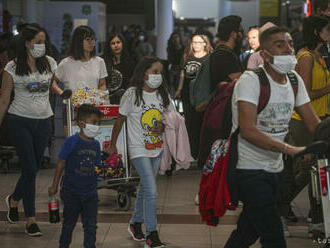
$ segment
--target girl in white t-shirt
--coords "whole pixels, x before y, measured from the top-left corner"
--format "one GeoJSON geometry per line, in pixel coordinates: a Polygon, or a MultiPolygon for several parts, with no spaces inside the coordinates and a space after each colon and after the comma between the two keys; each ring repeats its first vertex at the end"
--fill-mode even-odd
{"type": "Polygon", "coordinates": [[[1,124],[8,106],[8,118],[9,134],[18,154],[21,171],[21,175],[16,185],[14,192],[6,197],[6,202],[8,209],[7,218],[10,223],[15,223],[19,222],[18,207],[19,200],[23,200],[24,211],[26,219],[26,233],[31,236],[41,236],[41,231],[36,223],[35,212],[35,195],[36,175],[41,163],[44,151],[48,143],[49,137],[51,133],[50,118],[53,114],[49,101],[49,89],[53,75],[57,65],[54,59],[45,55],[45,33],[38,26],[27,26],[20,34],[17,45],[17,55],[14,60],[10,61],[6,66],[3,73],[2,90],[0,101],[0,124],[1,124]],[[10,97],[13,90],[15,95],[11,104],[10,97]]]}
{"type": "MultiPolygon", "coordinates": [[[[69,50],[69,56],[61,61],[56,70],[52,87],[55,92],[60,95],[64,92],[58,85],[58,82],[62,82],[65,89],[71,89],[73,94],[79,89],[84,87],[95,88],[106,90],[106,83],[105,78],[108,76],[104,60],[96,55],[95,42],[95,33],[90,27],[81,25],[74,30],[74,31],[69,50]]],[[[67,135],[66,120],[66,111],[63,111],[64,128],[67,135]]]]}
{"type": "Polygon", "coordinates": [[[143,57],[135,68],[131,81],[132,87],[128,88],[121,100],[119,111],[119,118],[116,120],[112,134],[111,144],[108,150],[110,154],[117,152],[116,144],[119,133],[125,121],[127,121],[128,137],[128,150],[131,161],[135,167],[140,177],[141,182],[135,205],[135,210],[130,222],[128,230],[134,240],[139,241],[146,240],[146,247],[164,247],[164,245],[159,239],[157,229],[156,207],[157,195],[156,175],[157,175],[162,155],[162,134],[164,130],[164,126],[161,121],[164,110],[176,110],[170,100],[166,85],[163,81],[163,66],[158,58],[150,57],[143,57]],[[147,237],[143,234],[141,225],[143,221],[145,224],[147,237]]]}

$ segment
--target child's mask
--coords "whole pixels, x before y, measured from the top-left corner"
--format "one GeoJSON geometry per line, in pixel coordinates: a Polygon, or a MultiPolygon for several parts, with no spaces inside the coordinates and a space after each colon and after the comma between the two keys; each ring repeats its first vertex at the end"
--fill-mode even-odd
{"type": "Polygon", "coordinates": [[[162,83],[162,75],[160,74],[149,74],[148,76],[148,80],[146,80],[146,84],[151,88],[153,89],[157,89],[162,83]]]}
{"type": "Polygon", "coordinates": [[[94,138],[99,134],[100,126],[89,124],[84,124],[86,125],[84,129],[83,127],[83,131],[86,137],[87,136],[89,138],[94,138]]]}

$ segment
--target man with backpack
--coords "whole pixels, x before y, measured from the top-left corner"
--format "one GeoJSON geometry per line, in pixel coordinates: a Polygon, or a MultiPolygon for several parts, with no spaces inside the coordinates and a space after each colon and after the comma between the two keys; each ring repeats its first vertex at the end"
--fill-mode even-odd
{"type": "MultiPolygon", "coordinates": [[[[204,110],[208,106],[211,99],[216,91],[217,85],[222,82],[230,82],[239,78],[242,72],[242,67],[238,56],[241,52],[243,36],[244,31],[241,24],[242,19],[239,16],[231,15],[223,18],[219,21],[217,37],[220,39],[215,50],[210,56],[209,61],[206,61],[204,67],[202,66],[200,74],[197,78],[199,82],[199,89],[196,82],[195,90],[191,92],[191,96],[195,96],[195,98],[206,98],[206,104],[200,99],[201,104],[196,104],[196,110],[200,108],[204,110]],[[203,97],[206,95],[210,97],[203,97]],[[207,84],[204,82],[210,82],[207,84]]],[[[200,147],[198,159],[198,164],[201,168],[205,163],[207,158],[212,144],[217,138],[223,138],[222,136],[212,130],[208,130],[205,126],[206,121],[204,116],[204,120],[202,125],[200,141],[200,147]]]]}
{"type": "Polygon", "coordinates": [[[237,224],[237,229],[233,231],[224,248],[245,248],[255,243],[259,237],[263,248],[286,248],[286,243],[284,237],[282,223],[277,211],[276,201],[279,182],[279,173],[283,170],[282,153],[293,156],[304,149],[304,147],[295,147],[284,142],[284,138],[287,134],[292,113],[294,108],[303,118],[309,130],[313,133],[320,122],[313,109],[303,82],[299,75],[292,71],[297,63],[294,54],[292,39],[287,30],[277,27],[272,27],[263,32],[260,37],[261,55],[264,61],[263,68],[269,81],[267,105],[258,113],[258,105],[261,95],[266,96],[260,91],[267,88],[261,86],[258,75],[251,71],[246,71],[236,83],[232,97],[232,131],[239,129],[237,145],[238,156],[235,173],[239,200],[243,201],[243,209],[237,224]],[[289,77],[294,73],[296,80],[296,86],[289,77]]]}
{"type": "Polygon", "coordinates": [[[211,54],[210,61],[211,90],[213,91],[218,83],[225,81],[229,82],[235,79],[238,79],[242,72],[242,69],[238,55],[239,56],[241,52],[244,31],[241,24],[242,19],[239,16],[231,15],[223,18],[219,21],[218,30],[218,35],[219,41],[215,51],[211,54]]]}

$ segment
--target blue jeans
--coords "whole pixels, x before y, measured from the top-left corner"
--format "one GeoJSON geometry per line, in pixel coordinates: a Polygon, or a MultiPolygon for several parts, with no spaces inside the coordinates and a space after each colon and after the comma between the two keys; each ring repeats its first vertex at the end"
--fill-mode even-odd
{"type": "Polygon", "coordinates": [[[160,162],[162,157],[162,153],[157,157],[153,158],[147,157],[141,157],[132,159],[132,163],[133,163],[140,177],[140,183],[136,201],[135,206],[135,210],[132,217],[130,221],[131,224],[138,222],[140,223],[144,222],[145,223],[147,235],[151,232],[157,230],[157,219],[156,215],[157,199],[157,190],[156,177],[159,170],[160,162]]]}
{"type": "Polygon", "coordinates": [[[13,200],[18,201],[23,199],[24,212],[26,217],[35,217],[35,187],[36,175],[41,163],[44,151],[48,143],[51,132],[50,119],[32,119],[9,114],[8,116],[10,137],[16,149],[17,154],[19,158],[19,162],[21,169],[21,175],[17,183],[13,194],[12,195],[13,200]]]}
{"type": "Polygon", "coordinates": [[[61,191],[61,197],[63,201],[64,205],[63,214],[63,219],[62,230],[60,238],[60,247],[69,247],[72,240],[72,233],[74,229],[80,214],[81,216],[84,232],[84,248],[95,248],[97,223],[98,202],[98,198],[97,194],[91,196],[85,197],[79,196],[72,194],[69,190],[63,189],[61,191]]]}
{"type": "Polygon", "coordinates": [[[233,231],[224,248],[247,248],[256,242],[259,237],[263,248],[286,248],[286,244],[284,236],[282,223],[276,206],[279,183],[279,175],[276,173],[271,173],[261,170],[243,170],[237,169],[237,179],[240,199],[243,203],[243,210],[240,215],[237,225],[237,229],[233,231]]]}

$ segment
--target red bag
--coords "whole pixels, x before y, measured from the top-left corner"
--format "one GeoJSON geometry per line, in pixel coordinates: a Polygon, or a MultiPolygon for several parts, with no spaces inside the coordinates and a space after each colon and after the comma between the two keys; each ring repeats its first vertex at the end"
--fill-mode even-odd
{"type": "MultiPolygon", "coordinates": [[[[205,162],[209,154],[211,146],[215,140],[220,139],[228,139],[232,128],[232,122],[231,101],[234,88],[237,80],[230,82],[222,82],[217,85],[214,96],[212,100],[205,111],[204,118],[201,130],[200,141],[199,161],[199,165],[204,165],[205,162]]],[[[268,103],[270,96],[270,85],[267,76],[262,68],[259,67],[251,70],[258,75],[260,84],[260,94],[258,108],[258,113],[260,113],[268,103]]]]}

